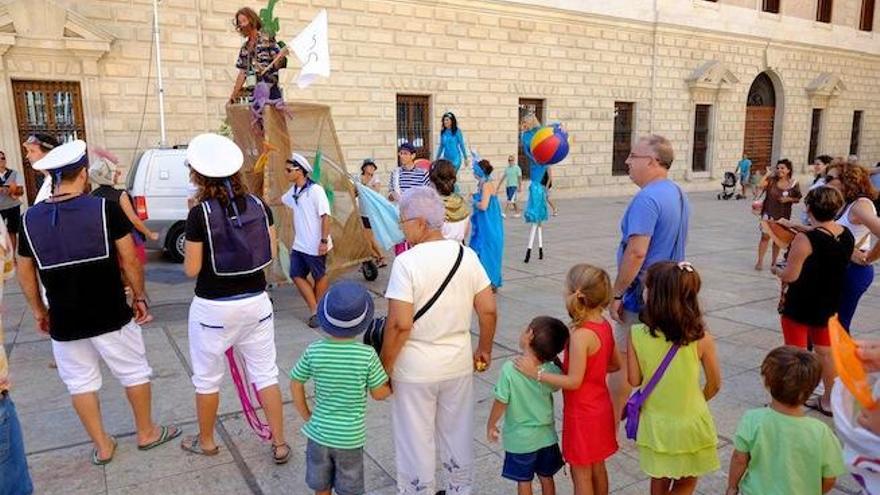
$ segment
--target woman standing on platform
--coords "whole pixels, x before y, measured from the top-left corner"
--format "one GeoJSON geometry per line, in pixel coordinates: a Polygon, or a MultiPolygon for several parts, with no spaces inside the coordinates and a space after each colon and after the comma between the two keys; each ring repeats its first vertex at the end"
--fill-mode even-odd
{"type": "Polygon", "coordinates": [[[465,143],[462,131],[458,126],[456,116],[451,112],[447,112],[442,116],[441,125],[441,130],[438,148],[435,154],[435,160],[445,159],[452,163],[457,173],[463,163],[466,163],[468,153],[465,143]]]}
{"type": "Polygon", "coordinates": [[[243,359],[249,379],[257,390],[272,436],[272,458],[277,465],[287,463],[291,450],[285,440],[281,393],[279,388],[274,337],[274,317],[272,304],[266,291],[265,269],[276,255],[277,245],[271,210],[257,197],[248,193],[239,171],[243,163],[243,153],[233,141],[215,134],[201,134],[189,143],[186,156],[193,183],[198,187],[198,204],[191,209],[187,218],[184,269],[188,276],[197,278],[194,297],[189,312],[189,344],[196,398],[199,434],[185,438],[180,446],[185,450],[198,455],[213,456],[220,452],[213,435],[219,403],[219,388],[224,374],[226,351],[233,346],[243,359]]]}

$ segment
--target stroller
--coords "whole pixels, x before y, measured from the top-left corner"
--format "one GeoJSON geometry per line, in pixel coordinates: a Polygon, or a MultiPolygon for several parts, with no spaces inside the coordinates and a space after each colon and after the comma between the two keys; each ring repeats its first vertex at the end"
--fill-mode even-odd
{"type": "Polygon", "coordinates": [[[735,196],[737,200],[743,197],[741,194],[736,194],[737,177],[734,173],[729,171],[724,173],[724,177],[721,182],[722,192],[716,195],[718,200],[728,200],[735,196]]]}

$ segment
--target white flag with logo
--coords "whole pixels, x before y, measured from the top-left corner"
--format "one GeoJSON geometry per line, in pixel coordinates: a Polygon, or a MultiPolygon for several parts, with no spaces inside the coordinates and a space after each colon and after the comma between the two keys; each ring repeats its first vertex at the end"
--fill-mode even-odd
{"type": "Polygon", "coordinates": [[[326,10],[321,10],[309,25],[291,41],[290,46],[303,65],[296,82],[301,90],[307,87],[319,76],[330,77],[330,66],[328,34],[328,18],[326,10]]]}

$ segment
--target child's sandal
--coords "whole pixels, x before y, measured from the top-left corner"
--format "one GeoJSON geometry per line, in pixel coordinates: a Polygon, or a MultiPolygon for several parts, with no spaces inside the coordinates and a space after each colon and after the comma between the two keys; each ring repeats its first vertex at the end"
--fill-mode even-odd
{"type": "Polygon", "coordinates": [[[286,443],[278,445],[272,444],[272,451],[273,461],[278,465],[286,464],[291,456],[291,451],[290,446],[286,443]],[[278,454],[278,450],[282,448],[286,449],[285,454],[279,457],[278,454]]]}

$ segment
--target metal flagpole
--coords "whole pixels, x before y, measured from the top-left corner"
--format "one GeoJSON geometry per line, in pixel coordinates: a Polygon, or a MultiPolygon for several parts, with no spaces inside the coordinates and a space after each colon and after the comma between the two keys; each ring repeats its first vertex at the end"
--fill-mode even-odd
{"type": "Polygon", "coordinates": [[[165,117],[164,110],[164,91],[162,74],[161,56],[159,34],[158,9],[158,4],[159,0],[153,0],[153,12],[154,10],[153,27],[156,56],[158,92],[159,104],[160,132],[160,147],[164,146],[166,142],[165,117]]]}

